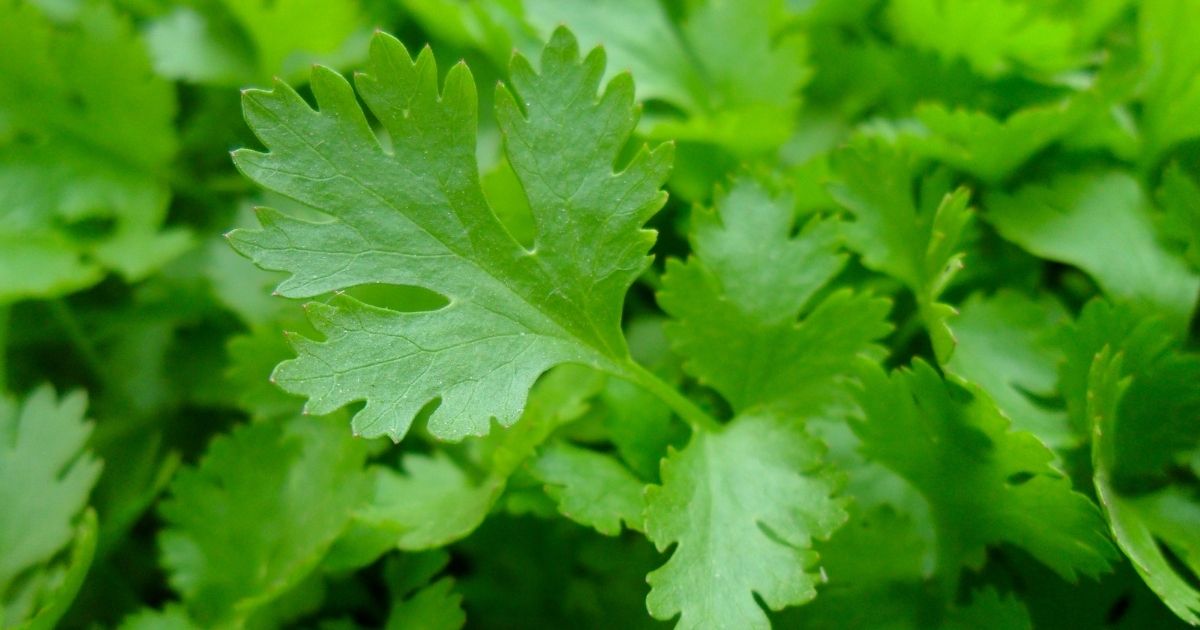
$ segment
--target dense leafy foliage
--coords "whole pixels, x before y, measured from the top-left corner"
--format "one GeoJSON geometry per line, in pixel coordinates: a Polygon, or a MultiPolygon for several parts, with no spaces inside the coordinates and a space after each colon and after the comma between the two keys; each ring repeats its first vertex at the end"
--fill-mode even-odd
{"type": "Polygon", "coordinates": [[[0,626],[20,628],[645,628],[1164,628],[1200,624],[1200,40],[1200,6],[1190,0],[335,0],[0,0],[0,626]]]}

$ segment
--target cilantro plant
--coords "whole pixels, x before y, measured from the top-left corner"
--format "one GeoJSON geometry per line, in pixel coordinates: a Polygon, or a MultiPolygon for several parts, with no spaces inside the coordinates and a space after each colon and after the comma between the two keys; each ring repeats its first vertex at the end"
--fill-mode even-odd
{"type": "Polygon", "coordinates": [[[1200,625],[1200,118],[1200,14],[1191,0],[821,0],[225,1],[0,1],[0,628],[151,628],[1168,628],[1200,625]]]}

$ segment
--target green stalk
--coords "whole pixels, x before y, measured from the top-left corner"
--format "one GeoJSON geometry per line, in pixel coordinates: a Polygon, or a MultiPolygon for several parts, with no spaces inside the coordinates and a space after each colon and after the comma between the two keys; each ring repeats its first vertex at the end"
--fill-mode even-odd
{"type": "Polygon", "coordinates": [[[84,363],[98,379],[104,380],[106,373],[99,354],[89,339],[68,305],[61,299],[55,299],[48,302],[52,314],[64,331],[72,344],[76,349],[84,363]]]}
{"type": "Polygon", "coordinates": [[[696,431],[716,432],[720,430],[722,425],[706,412],[672,386],[665,382],[656,375],[633,360],[628,360],[624,366],[628,371],[627,377],[633,382],[653,394],[669,407],[696,431]]]}
{"type": "Polygon", "coordinates": [[[8,349],[9,325],[11,317],[11,306],[6,303],[0,303],[0,394],[7,392],[7,357],[8,349]]]}

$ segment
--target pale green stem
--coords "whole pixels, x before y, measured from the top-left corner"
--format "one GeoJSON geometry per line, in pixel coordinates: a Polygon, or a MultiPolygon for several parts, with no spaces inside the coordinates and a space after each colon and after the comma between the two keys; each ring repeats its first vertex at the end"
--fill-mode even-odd
{"type": "Polygon", "coordinates": [[[720,430],[722,425],[706,412],[672,386],[665,382],[652,372],[632,360],[627,360],[624,365],[628,372],[628,378],[654,395],[667,405],[696,431],[716,432],[720,430]]]}

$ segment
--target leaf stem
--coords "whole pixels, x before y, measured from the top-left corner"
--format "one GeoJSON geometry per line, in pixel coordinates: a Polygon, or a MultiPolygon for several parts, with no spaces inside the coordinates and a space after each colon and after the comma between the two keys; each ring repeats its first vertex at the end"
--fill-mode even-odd
{"type": "Polygon", "coordinates": [[[103,380],[105,376],[104,366],[95,347],[85,334],[82,327],[68,305],[61,298],[47,301],[52,314],[67,335],[69,340],[79,353],[84,363],[93,373],[99,379],[103,380]]]}
{"type": "Polygon", "coordinates": [[[632,381],[653,394],[669,407],[696,431],[705,431],[710,432],[719,431],[722,425],[710,415],[681,393],[675,388],[635,361],[629,359],[624,366],[628,371],[627,377],[632,381]]]}

